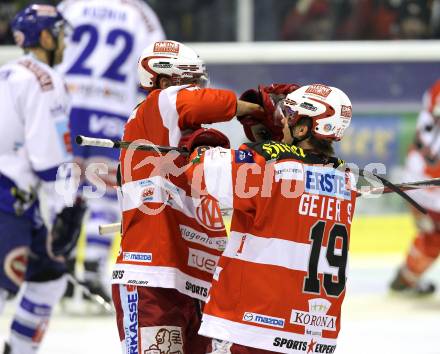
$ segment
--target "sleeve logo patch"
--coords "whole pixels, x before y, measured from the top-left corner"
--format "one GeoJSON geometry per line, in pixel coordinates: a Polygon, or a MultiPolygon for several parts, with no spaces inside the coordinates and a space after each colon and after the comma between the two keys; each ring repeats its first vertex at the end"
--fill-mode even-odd
{"type": "Polygon", "coordinates": [[[235,162],[238,163],[254,163],[254,157],[252,151],[246,150],[235,150],[235,162]]]}
{"type": "Polygon", "coordinates": [[[48,91],[53,90],[54,87],[50,74],[43,69],[38,65],[30,60],[24,60],[20,62],[20,65],[24,66],[34,74],[41,87],[42,91],[48,91]]]}

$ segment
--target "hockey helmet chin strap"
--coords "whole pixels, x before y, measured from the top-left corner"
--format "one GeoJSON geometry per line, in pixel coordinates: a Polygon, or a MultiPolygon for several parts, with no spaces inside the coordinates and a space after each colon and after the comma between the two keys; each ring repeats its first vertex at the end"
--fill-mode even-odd
{"type": "Polygon", "coordinates": [[[55,58],[55,54],[58,47],[58,44],[57,44],[54,50],[47,51],[48,55],[48,64],[50,67],[54,67],[55,58]]]}
{"type": "Polygon", "coordinates": [[[59,21],[55,24],[53,28],[47,29],[51,35],[55,43],[55,45],[54,49],[50,50],[43,49],[47,52],[48,56],[48,64],[50,67],[54,67],[55,63],[55,59],[56,53],[59,48],[59,37],[61,34],[62,30],[64,30],[64,35],[66,35],[66,31],[67,32],[71,30],[71,28],[67,21],[63,20],[65,21],[59,21]]]}
{"type": "Polygon", "coordinates": [[[306,134],[303,137],[299,138],[295,137],[294,134],[293,129],[296,125],[291,124],[289,120],[288,124],[289,130],[292,137],[292,144],[295,145],[307,139],[312,136],[312,126],[307,124],[308,130],[306,134]]]}

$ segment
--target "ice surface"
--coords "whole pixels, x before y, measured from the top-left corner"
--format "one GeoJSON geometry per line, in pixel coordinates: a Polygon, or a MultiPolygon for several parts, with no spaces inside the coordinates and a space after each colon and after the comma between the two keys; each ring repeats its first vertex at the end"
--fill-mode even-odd
{"type": "MultiPolygon", "coordinates": [[[[337,354],[440,354],[440,294],[426,299],[403,299],[389,294],[387,286],[403,256],[373,256],[357,256],[351,260],[348,277],[347,294],[342,313],[342,328],[338,342],[337,354]]],[[[99,353],[120,354],[120,347],[116,326],[112,316],[104,317],[68,316],[58,310],[50,326],[49,331],[41,348],[41,354],[94,354],[99,353]]],[[[12,313],[12,303],[8,303],[7,311],[0,317],[0,341],[5,338],[12,313]]],[[[440,262],[429,272],[428,277],[440,284],[440,262]]]]}

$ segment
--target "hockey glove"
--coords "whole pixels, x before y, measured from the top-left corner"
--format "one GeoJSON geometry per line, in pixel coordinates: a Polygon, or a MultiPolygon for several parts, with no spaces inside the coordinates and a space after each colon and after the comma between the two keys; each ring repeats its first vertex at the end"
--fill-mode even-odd
{"type": "Polygon", "coordinates": [[[178,145],[179,147],[184,148],[190,152],[194,151],[197,147],[204,146],[216,147],[219,146],[225,148],[230,148],[230,143],[228,138],[224,134],[217,130],[212,128],[207,129],[205,128],[201,128],[194,131],[192,131],[182,136],[178,145]]]}
{"type": "Polygon", "coordinates": [[[246,91],[241,95],[239,99],[245,101],[260,104],[264,109],[264,113],[258,112],[251,114],[237,117],[242,125],[247,138],[251,141],[265,140],[270,139],[279,141],[282,140],[283,136],[282,128],[276,125],[274,121],[273,115],[276,105],[280,100],[285,98],[289,93],[295,91],[299,86],[295,84],[273,84],[269,86],[258,85],[258,90],[252,89],[246,91]]]}
{"type": "Polygon", "coordinates": [[[51,243],[51,250],[53,255],[57,257],[60,256],[68,256],[75,247],[79,238],[83,219],[86,211],[86,205],[84,201],[78,198],[73,206],[64,208],[55,218],[51,233],[52,238],[51,243]]]}

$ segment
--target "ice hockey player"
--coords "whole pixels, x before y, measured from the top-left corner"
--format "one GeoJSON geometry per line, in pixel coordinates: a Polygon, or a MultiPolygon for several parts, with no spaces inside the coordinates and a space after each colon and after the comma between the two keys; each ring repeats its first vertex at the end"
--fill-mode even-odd
{"type": "MultiPolygon", "coordinates": [[[[351,120],[352,110],[349,98],[340,89],[320,84],[302,86],[288,95],[269,110],[265,103],[266,112],[272,112],[261,122],[273,136],[280,139],[243,144],[238,150],[213,148],[201,153],[196,148],[191,157],[194,165],[186,172],[195,190],[212,196],[221,203],[234,208],[230,236],[225,250],[214,273],[209,299],[205,307],[199,334],[213,338],[208,353],[258,354],[269,353],[334,353],[341,322],[341,307],[345,294],[347,258],[351,223],[355,206],[356,193],[351,187],[353,178],[349,171],[339,167],[343,162],[333,156],[332,143],[341,139],[351,120]]],[[[261,89],[259,95],[268,96],[261,89]]],[[[269,102],[264,98],[259,101],[269,102]]]]}
{"type": "MultiPolygon", "coordinates": [[[[425,189],[409,193],[417,202],[428,210],[428,214],[422,214],[416,210],[412,210],[418,233],[411,246],[405,262],[399,269],[390,286],[396,293],[414,296],[431,295],[435,290],[435,284],[421,279],[423,275],[430,267],[438,257],[440,252],[440,193],[438,189],[433,189],[425,189]]],[[[440,79],[425,93],[423,109],[420,113],[417,122],[415,140],[408,154],[405,168],[407,181],[434,178],[440,177],[440,79]]]]}
{"type": "MultiPolygon", "coordinates": [[[[112,292],[120,338],[124,353],[153,353],[166,351],[185,354],[204,354],[208,339],[197,335],[200,324],[200,301],[206,301],[215,265],[226,244],[227,237],[218,203],[210,197],[192,199],[186,175],[179,169],[186,164],[186,158],[170,153],[160,159],[158,154],[123,149],[120,157],[122,176],[123,235],[119,254],[113,273],[113,285],[112,292]]],[[[205,88],[207,77],[204,63],[192,49],[181,43],[173,41],[159,41],[145,49],[139,60],[139,75],[142,86],[150,91],[146,99],[135,110],[126,125],[123,139],[129,141],[145,141],[158,145],[186,147],[189,151],[196,145],[229,146],[229,140],[221,133],[213,129],[202,129],[200,124],[231,120],[237,114],[241,115],[262,109],[259,105],[238,100],[233,91],[205,88]]]]}
{"type": "MultiPolygon", "coordinates": [[[[73,28],[73,34],[67,38],[65,55],[59,70],[64,74],[71,99],[70,122],[72,137],[78,134],[100,138],[121,139],[123,127],[128,117],[138,102],[139,92],[139,83],[137,75],[137,60],[146,46],[154,42],[165,38],[162,27],[154,11],[142,0],[65,0],[58,5],[58,9],[73,28]]],[[[116,180],[115,175],[119,152],[115,150],[92,147],[83,147],[73,144],[74,160],[81,165],[83,178],[87,169],[94,163],[104,163],[108,168],[108,174],[99,172],[99,177],[107,184],[106,193],[100,198],[88,198],[87,203],[90,212],[85,226],[86,238],[83,281],[91,292],[97,294],[110,301],[110,287],[108,269],[109,256],[114,235],[98,235],[98,225],[120,221],[120,213],[115,191],[116,180]]],[[[75,258],[69,261],[70,268],[75,268],[75,258]]],[[[94,183],[84,178],[83,183],[88,186],[94,183]]]]}
{"type": "Polygon", "coordinates": [[[65,290],[66,282],[64,258],[74,246],[78,237],[85,208],[81,202],[74,202],[70,196],[56,193],[55,181],[59,167],[65,162],[71,161],[70,138],[68,128],[67,95],[62,77],[51,68],[62,59],[65,21],[55,7],[47,5],[30,5],[16,15],[11,25],[17,45],[24,49],[24,55],[0,68],[0,92],[2,111],[0,122],[0,295],[0,311],[4,307],[7,296],[16,294],[22,286],[16,311],[13,318],[9,340],[5,346],[4,353],[31,354],[37,352],[51,316],[51,312],[65,290]],[[49,231],[41,219],[39,195],[43,195],[49,231]]]}

